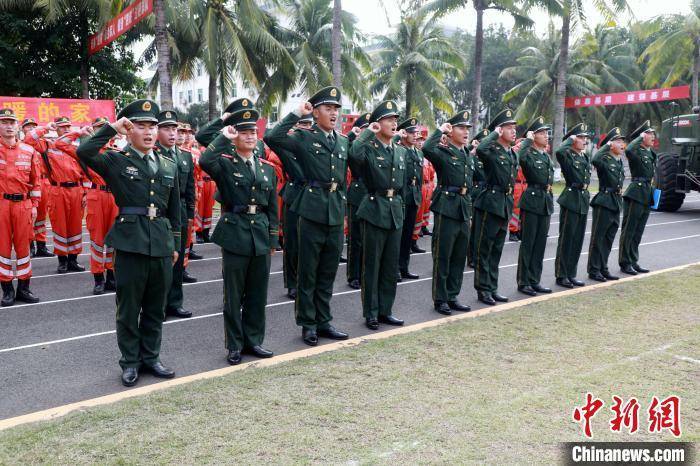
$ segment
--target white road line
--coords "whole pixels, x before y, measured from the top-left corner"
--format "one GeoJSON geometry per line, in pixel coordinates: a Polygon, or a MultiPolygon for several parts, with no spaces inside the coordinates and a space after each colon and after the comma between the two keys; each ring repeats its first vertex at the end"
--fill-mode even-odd
{"type": "MultiPolygon", "coordinates": [[[[116,330],[107,331],[55,340],[13,347],[0,349],[0,354],[61,343],[91,338],[101,336],[115,334],[116,330]]],[[[205,314],[196,316],[186,319],[181,319],[164,322],[164,325],[188,323],[187,322],[223,315],[221,311],[215,313],[205,314]]],[[[681,237],[665,239],[646,243],[641,243],[640,246],[645,246],[700,237],[700,234],[681,237]]],[[[397,283],[398,286],[409,285],[426,281],[432,280],[432,276],[419,279],[397,283]]],[[[62,300],[48,301],[40,304],[44,304],[71,301],[86,298],[92,298],[100,296],[88,296],[77,298],[70,298],[62,300]]],[[[266,308],[276,307],[294,303],[294,301],[289,300],[280,302],[267,304],[266,308]]],[[[331,296],[337,296],[358,293],[362,290],[349,290],[335,293],[331,296]]],[[[499,269],[517,267],[517,263],[499,266],[499,269]]],[[[211,283],[223,281],[220,279],[204,281],[197,283],[211,283]]],[[[464,275],[474,274],[473,270],[464,271],[464,275]]],[[[550,261],[555,260],[555,257],[545,258],[544,261],[550,261]]],[[[583,252],[581,256],[587,255],[587,252],[583,252]]],[[[613,247],[613,251],[619,249],[613,247]]],[[[110,296],[115,293],[109,293],[110,296]]]]}

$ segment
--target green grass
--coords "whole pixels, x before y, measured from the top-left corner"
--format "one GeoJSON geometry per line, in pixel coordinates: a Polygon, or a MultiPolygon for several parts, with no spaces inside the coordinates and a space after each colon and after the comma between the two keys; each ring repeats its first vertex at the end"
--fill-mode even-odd
{"type": "Polygon", "coordinates": [[[607,403],[593,422],[594,440],[670,440],[672,436],[646,433],[646,409],[651,396],[680,395],[684,441],[700,441],[700,366],[676,357],[700,358],[700,268],[692,268],[576,295],[402,335],[267,368],[251,368],[220,378],[194,383],[70,415],[57,420],[14,428],[0,433],[0,463],[118,463],[352,463],[393,464],[485,462],[491,464],[534,463],[547,465],[558,461],[559,442],[583,440],[580,426],[572,421],[572,412],[588,390],[607,403]],[[610,404],[614,395],[641,400],[640,431],[634,436],[609,432],[610,404]]]}

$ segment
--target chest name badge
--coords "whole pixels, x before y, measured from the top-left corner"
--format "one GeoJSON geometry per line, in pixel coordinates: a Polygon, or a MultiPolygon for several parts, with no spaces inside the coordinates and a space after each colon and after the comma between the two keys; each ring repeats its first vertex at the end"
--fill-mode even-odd
{"type": "Polygon", "coordinates": [[[138,168],[130,166],[126,167],[126,173],[129,175],[133,176],[137,176],[139,175],[139,171],[138,168]]]}

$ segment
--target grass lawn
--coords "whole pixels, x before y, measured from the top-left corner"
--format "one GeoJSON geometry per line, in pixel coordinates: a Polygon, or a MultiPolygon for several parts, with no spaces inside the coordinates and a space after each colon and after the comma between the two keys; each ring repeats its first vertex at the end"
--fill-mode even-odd
{"type": "Polygon", "coordinates": [[[606,405],[592,421],[593,440],[645,441],[674,439],[670,433],[648,433],[646,410],[652,395],[661,399],[673,394],[681,397],[682,441],[700,441],[700,266],[572,296],[478,317],[269,367],[247,369],[225,377],[194,383],[74,414],[53,421],[27,425],[0,432],[0,464],[54,463],[238,463],[349,463],[396,464],[485,462],[491,464],[533,463],[550,464],[558,461],[559,442],[584,440],[580,425],[572,421],[572,409],[582,404],[586,391],[602,399],[606,405]],[[640,430],[636,435],[610,432],[612,395],[640,400],[640,430]]]}

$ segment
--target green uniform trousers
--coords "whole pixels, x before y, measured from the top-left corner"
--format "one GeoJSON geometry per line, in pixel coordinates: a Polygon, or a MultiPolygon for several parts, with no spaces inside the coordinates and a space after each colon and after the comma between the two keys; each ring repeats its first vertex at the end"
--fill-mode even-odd
{"type": "Polygon", "coordinates": [[[555,274],[556,278],[572,278],[576,277],[578,265],[584,239],[587,220],[587,214],[579,214],[566,208],[560,207],[560,213],[559,234],[556,258],[555,263],[555,274]]]}
{"type": "Polygon", "coordinates": [[[343,244],[343,225],[327,225],[319,223],[300,217],[298,223],[299,249],[298,272],[298,286],[295,307],[296,321],[297,325],[314,330],[326,328],[332,319],[330,304],[333,291],[333,286],[338,267],[343,244]]]}
{"type": "Polygon", "coordinates": [[[619,264],[621,267],[638,264],[639,256],[639,247],[650,212],[650,206],[625,198],[623,200],[623,217],[619,251],[619,264]]]}
{"type": "Polygon", "coordinates": [[[416,222],[416,218],[418,207],[416,204],[405,204],[404,219],[402,230],[399,258],[399,271],[408,272],[411,252],[411,247],[413,243],[413,230],[416,222]]]}
{"type": "Polygon", "coordinates": [[[593,215],[592,228],[589,249],[587,269],[589,274],[599,272],[608,271],[608,258],[612,249],[613,243],[619,227],[619,212],[615,212],[600,206],[593,206],[593,215]]]}
{"type": "Polygon", "coordinates": [[[347,204],[347,222],[348,226],[346,275],[348,283],[355,279],[360,280],[363,265],[362,262],[362,220],[357,217],[358,206],[347,204]]]}
{"type": "Polygon", "coordinates": [[[141,254],[115,250],[114,263],[116,286],[116,330],[118,346],[121,353],[120,364],[121,368],[140,367],[142,363],[150,366],[159,361],[162,335],[162,326],[165,316],[165,303],[172,276],[172,257],[153,257],[141,254]]]}
{"type": "Polygon", "coordinates": [[[520,213],[521,227],[521,241],[519,251],[517,275],[517,280],[518,286],[532,286],[540,283],[542,273],[543,263],[551,217],[550,215],[542,215],[521,209],[520,213]]]}
{"type": "Polygon", "coordinates": [[[297,214],[291,210],[289,204],[283,203],[283,235],[284,239],[283,258],[283,271],[284,285],[286,289],[297,288],[298,245],[298,222],[299,218],[297,214]]]}
{"type": "Polygon", "coordinates": [[[186,239],[188,234],[187,221],[185,221],[184,226],[181,230],[181,239],[178,259],[173,267],[171,285],[167,296],[166,309],[175,309],[183,307],[183,281],[185,252],[187,249],[186,239]]]}
{"type": "Polygon", "coordinates": [[[262,344],[265,333],[265,313],[269,275],[271,260],[270,254],[254,256],[246,256],[230,253],[222,248],[222,253],[224,293],[224,309],[225,345],[228,350],[239,350],[262,344]]]}
{"type": "Polygon", "coordinates": [[[401,229],[383,229],[363,220],[362,225],[362,251],[363,271],[361,280],[363,313],[364,318],[376,318],[380,315],[385,316],[391,315],[397,287],[397,277],[396,273],[401,239],[401,229]]]}
{"type": "Polygon", "coordinates": [[[433,261],[433,274],[432,297],[434,302],[440,301],[444,302],[456,300],[461,289],[468,248],[470,229],[470,222],[458,220],[435,213],[433,232],[431,243],[431,250],[433,261]]]}
{"type": "Polygon", "coordinates": [[[475,254],[474,275],[474,286],[477,291],[488,292],[496,292],[498,288],[499,265],[508,227],[508,220],[479,209],[475,209],[475,216],[474,221],[476,224],[475,230],[476,248],[475,254]]]}

